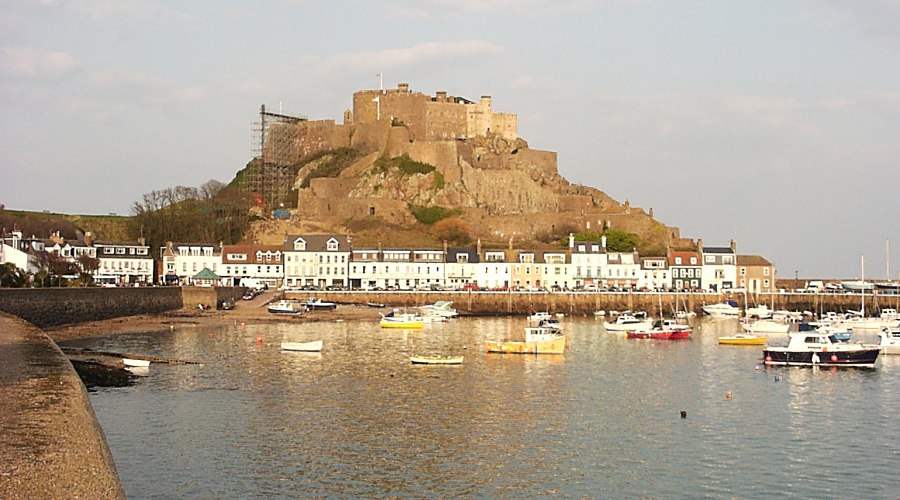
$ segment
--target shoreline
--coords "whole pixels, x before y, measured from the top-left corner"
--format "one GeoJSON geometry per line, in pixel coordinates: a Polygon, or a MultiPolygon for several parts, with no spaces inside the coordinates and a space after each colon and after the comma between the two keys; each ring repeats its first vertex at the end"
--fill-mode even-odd
{"type": "Polygon", "coordinates": [[[268,312],[264,305],[237,303],[233,310],[221,310],[201,311],[197,309],[183,309],[157,314],[149,314],[115,318],[48,328],[43,330],[55,343],[107,335],[137,332],[163,332],[179,326],[224,326],[238,323],[247,324],[282,323],[301,323],[355,320],[380,320],[379,312],[387,312],[391,308],[377,309],[364,306],[340,305],[333,311],[316,311],[293,315],[273,314],[268,312]]]}

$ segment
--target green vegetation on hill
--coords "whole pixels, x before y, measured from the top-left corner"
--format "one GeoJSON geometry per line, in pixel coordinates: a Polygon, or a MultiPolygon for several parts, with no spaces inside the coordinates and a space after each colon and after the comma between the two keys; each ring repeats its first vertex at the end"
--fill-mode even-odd
{"type": "Polygon", "coordinates": [[[434,166],[429,164],[412,160],[407,154],[389,159],[382,157],[377,159],[374,163],[376,171],[385,172],[392,168],[396,168],[403,175],[427,174],[437,170],[434,166]]]}
{"type": "Polygon", "coordinates": [[[436,206],[429,207],[423,206],[410,205],[409,208],[415,218],[420,222],[427,225],[432,225],[441,220],[449,217],[461,215],[463,210],[436,206]]]}
{"type": "Polygon", "coordinates": [[[309,167],[310,172],[303,180],[300,186],[302,188],[308,188],[311,180],[317,178],[336,178],[363,155],[360,151],[349,147],[342,147],[337,149],[320,152],[306,159],[302,165],[309,167]]]}

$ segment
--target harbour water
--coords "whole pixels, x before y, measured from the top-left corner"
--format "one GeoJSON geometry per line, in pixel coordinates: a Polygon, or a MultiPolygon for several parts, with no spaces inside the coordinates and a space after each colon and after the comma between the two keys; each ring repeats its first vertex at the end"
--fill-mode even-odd
{"type": "Polygon", "coordinates": [[[537,498],[705,497],[896,498],[900,460],[900,356],[883,356],[875,369],[766,368],[759,366],[761,347],[718,346],[717,336],[736,332],[737,322],[703,320],[688,341],[636,340],[605,332],[595,318],[562,319],[570,344],[564,356],[485,354],[484,340],[511,336],[524,326],[524,318],[476,318],[426,326],[422,331],[387,331],[368,321],[178,328],[166,333],[118,335],[70,342],[66,345],[201,361],[202,365],[155,365],[131,387],[93,389],[91,399],[129,498],[428,497],[537,498]],[[458,366],[410,365],[410,354],[464,354],[465,362],[458,366]],[[281,352],[280,341],[325,340],[322,353],[281,352]]]}

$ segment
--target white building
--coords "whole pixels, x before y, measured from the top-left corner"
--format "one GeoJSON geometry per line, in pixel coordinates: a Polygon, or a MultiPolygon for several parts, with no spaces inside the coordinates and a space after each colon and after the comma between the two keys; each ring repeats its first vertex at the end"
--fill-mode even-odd
{"type": "Polygon", "coordinates": [[[96,251],[96,255],[99,260],[99,267],[94,277],[95,282],[106,284],[149,284],[153,282],[154,262],[148,246],[142,242],[124,242],[120,243],[104,242],[93,242],[96,251]]]}
{"type": "Polygon", "coordinates": [[[604,286],[629,289],[638,287],[638,280],[641,266],[637,252],[607,252],[608,264],[606,270],[606,275],[603,282],[604,286]]]}
{"type": "Polygon", "coordinates": [[[575,241],[574,236],[570,234],[569,239],[569,248],[571,256],[572,277],[575,289],[588,288],[598,288],[602,286],[608,264],[608,259],[606,251],[606,237],[602,236],[600,241],[575,241]]]}
{"type": "Polygon", "coordinates": [[[284,254],[284,285],[290,287],[313,287],[317,288],[334,287],[350,287],[350,265],[351,249],[350,238],[346,236],[327,234],[310,234],[304,235],[289,236],[283,248],[284,254]]]}
{"type": "Polygon", "coordinates": [[[353,250],[350,266],[350,283],[353,288],[372,289],[426,290],[446,287],[445,275],[444,251],[440,249],[392,249],[370,248],[366,249],[353,250]]]}
{"type": "Polygon", "coordinates": [[[250,278],[274,287],[280,286],[284,277],[284,250],[283,245],[253,245],[223,245],[222,250],[222,265],[218,274],[222,279],[223,284],[234,286],[240,285],[242,279],[250,278]]]}
{"type": "Polygon", "coordinates": [[[164,284],[177,284],[188,285],[192,283],[192,277],[205,268],[218,275],[222,262],[221,245],[197,243],[181,243],[167,242],[160,252],[161,258],[161,265],[160,282],[164,284]]]}
{"type": "Polygon", "coordinates": [[[14,229],[7,238],[5,237],[0,240],[0,264],[11,263],[17,268],[34,275],[40,271],[40,267],[37,255],[44,252],[44,241],[37,238],[23,238],[20,230],[14,229]]]}
{"type": "Polygon", "coordinates": [[[641,258],[641,268],[638,279],[637,286],[638,289],[658,290],[668,290],[671,286],[671,278],[667,263],[667,257],[649,257],[641,258]]]}
{"type": "Polygon", "coordinates": [[[729,247],[704,247],[701,239],[698,243],[698,250],[701,256],[702,272],[702,281],[704,288],[714,291],[721,291],[734,288],[737,282],[737,266],[736,243],[732,240],[729,247]]]}

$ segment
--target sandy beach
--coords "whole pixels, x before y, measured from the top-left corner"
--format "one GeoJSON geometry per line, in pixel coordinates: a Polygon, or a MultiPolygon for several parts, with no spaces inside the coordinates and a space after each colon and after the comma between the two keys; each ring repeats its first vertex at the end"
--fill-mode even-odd
{"type": "Polygon", "coordinates": [[[168,331],[172,326],[209,325],[225,325],[237,323],[250,324],[286,322],[294,322],[298,323],[346,320],[357,320],[376,321],[380,318],[379,313],[388,310],[356,305],[339,305],[335,311],[317,311],[294,315],[272,314],[267,311],[266,304],[271,295],[267,293],[250,301],[238,300],[232,310],[216,310],[202,311],[198,309],[183,309],[155,315],[141,315],[89,322],[51,328],[43,330],[56,342],[110,334],[136,332],[168,331]]]}

